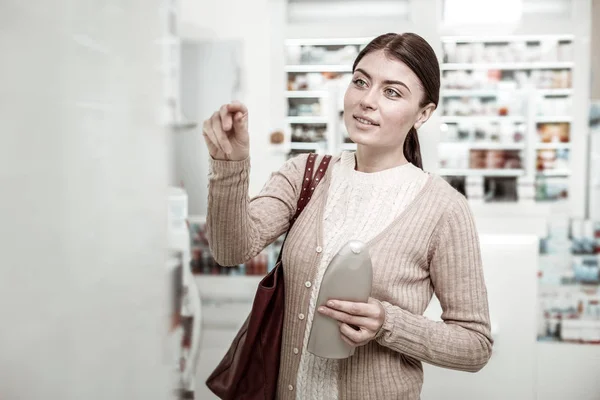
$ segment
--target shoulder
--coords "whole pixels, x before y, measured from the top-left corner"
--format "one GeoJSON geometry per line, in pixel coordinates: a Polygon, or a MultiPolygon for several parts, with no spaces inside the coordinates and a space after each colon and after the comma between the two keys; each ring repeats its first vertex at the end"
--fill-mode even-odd
{"type": "Polygon", "coordinates": [[[430,191],[430,201],[432,206],[436,211],[437,222],[435,230],[438,234],[456,229],[460,231],[475,229],[474,217],[468,199],[441,177],[433,174],[430,179],[432,179],[432,187],[430,191]]]}
{"type": "Polygon", "coordinates": [[[430,195],[435,199],[440,210],[446,212],[456,209],[460,209],[465,207],[469,208],[468,201],[465,196],[453,187],[444,179],[440,175],[430,174],[430,179],[432,180],[431,185],[430,195]]]}
{"type": "Polygon", "coordinates": [[[325,165],[322,166],[326,168],[338,161],[341,158],[338,156],[331,156],[319,154],[309,153],[304,153],[292,157],[287,160],[283,165],[282,170],[292,171],[302,176],[306,168],[306,167],[310,157],[314,160],[314,167],[315,169],[320,166],[323,161],[325,161],[325,165]]]}
{"type": "MultiPolygon", "coordinates": [[[[272,173],[272,177],[276,175],[282,176],[292,185],[296,187],[301,186],[306,170],[309,157],[313,158],[314,164],[311,173],[315,175],[317,168],[321,167],[321,162],[325,159],[326,155],[313,155],[306,153],[294,156],[290,158],[282,165],[278,171],[272,173]]],[[[323,165],[322,168],[328,168],[326,174],[329,175],[331,169],[328,165],[333,164],[339,160],[339,157],[332,157],[327,159],[326,165],[323,165]]]]}
{"type": "Polygon", "coordinates": [[[306,164],[309,156],[310,154],[306,153],[305,154],[301,154],[290,157],[283,165],[282,169],[304,170],[306,164]]]}

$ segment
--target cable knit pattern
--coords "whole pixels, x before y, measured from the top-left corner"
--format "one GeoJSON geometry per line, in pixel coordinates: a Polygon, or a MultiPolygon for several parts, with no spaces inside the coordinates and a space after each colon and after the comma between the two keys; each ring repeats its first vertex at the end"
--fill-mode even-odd
{"type": "Polygon", "coordinates": [[[298,374],[296,400],[334,400],[338,398],[337,378],[339,371],[339,361],[317,357],[307,351],[308,341],[322,279],[329,263],[342,246],[350,240],[360,240],[366,243],[386,228],[413,200],[425,183],[428,177],[423,171],[411,164],[404,165],[375,173],[364,173],[355,170],[356,162],[354,153],[343,152],[339,163],[333,165],[332,181],[329,190],[324,216],[324,244],[323,256],[312,289],[307,318],[303,348],[298,374]]]}
{"type": "MultiPolygon", "coordinates": [[[[282,255],[285,289],[285,305],[277,399],[292,400],[309,398],[305,390],[324,394],[321,399],[355,400],[419,400],[423,381],[422,362],[453,369],[474,372],[484,367],[491,356],[492,346],[487,295],[476,228],[467,200],[440,177],[427,174],[421,189],[403,186],[401,176],[409,180],[411,165],[381,172],[382,182],[373,183],[379,175],[353,173],[349,155],[333,158],[324,179],[315,189],[310,202],[290,230],[282,255]],[[372,297],[380,301],[385,309],[385,322],[377,338],[364,346],[358,347],[352,357],[338,361],[330,372],[329,365],[314,363],[304,375],[308,383],[298,383],[308,360],[304,350],[314,309],[315,285],[330,257],[349,236],[350,231],[362,238],[372,237],[368,242],[373,268],[372,297]],[[442,322],[432,321],[423,316],[434,292],[443,310],[442,322]],[[330,377],[316,390],[312,379],[316,376],[330,377]],[[398,186],[388,196],[385,184],[398,186]]],[[[210,161],[207,232],[212,253],[220,265],[235,265],[250,259],[287,230],[299,199],[307,156],[301,155],[291,159],[272,175],[257,197],[248,198],[250,161],[210,161]]]]}

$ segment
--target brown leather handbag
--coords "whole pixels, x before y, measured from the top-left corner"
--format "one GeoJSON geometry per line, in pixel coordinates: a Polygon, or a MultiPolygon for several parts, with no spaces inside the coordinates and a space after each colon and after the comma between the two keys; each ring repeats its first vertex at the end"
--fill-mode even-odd
{"type": "MultiPolygon", "coordinates": [[[[284,282],[282,262],[283,244],[275,268],[259,282],[250,314],[237,334],[223,359],[206,381],[208,388],[222,400],[271,400],[276,398],[284,314],[284,282]]],[[[321,162],[317,172],[313,177],[316,154],[310,154],[306,165],[301,194],[297,206],[297,211],[290,223],[289,231],[300,214],[309,202],[313,190],[321,182],[332,156],[325,156],[321,162]]]]}

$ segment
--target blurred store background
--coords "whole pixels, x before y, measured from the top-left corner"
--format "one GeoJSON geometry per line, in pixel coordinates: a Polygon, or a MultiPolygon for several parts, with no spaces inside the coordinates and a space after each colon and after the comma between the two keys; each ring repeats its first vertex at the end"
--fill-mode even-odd
{"type": "MultiPolygon", "coordinates": [[[[479,229],[496,347],[488,366],[474,375],[425,366],[424,400],[600,400],[600,70],[600,0],[152,0],[142,2],[54,0],[0,1],[1,90],[0,99],[0,171],[3,197],[0,218],[0,316],[0,399],[121,399],[214,398],[203,384],[223,355],[249,311],[257,282],[273,267],[279,240],[254,259],[232,269],[219,266],[211,257],[204,231],[207,203],[208,158],[200,123],[222,104],[238,98],[249,107],[252,163],[250,195],[257,194],[272,171],[293,155],[306,152],[335,154],[355,148],[342,125],[342,98],[355,56],[370,39],[387,32],[415,32],[427,39],[437,52],[443,78],[439,109],[419,132],[425,170],[443,176],[469,199],[479,229]]],[[[433,300],[426,316],[439,320],[440,306],[433,300]]]]}

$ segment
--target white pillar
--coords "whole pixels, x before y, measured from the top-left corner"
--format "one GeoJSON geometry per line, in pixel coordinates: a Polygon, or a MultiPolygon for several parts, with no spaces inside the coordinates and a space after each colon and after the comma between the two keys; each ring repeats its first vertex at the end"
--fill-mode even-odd
{"type": "Polygon", "coordinates": [[[167,284],[165,273],[167,156],[168,136],[158,124],[162,82],[159,73],[161,50],[156,42],[162,30],[157,0],[130,2],[94,2],[74,0],[5,0],[0,3],[2,26],[0,34],[0,88],[0,325],[0,391],[2,398],[40,400],[166,399],[168,388],[163,339],[166,330],[167,284]]]}

